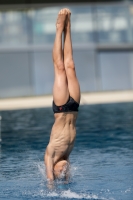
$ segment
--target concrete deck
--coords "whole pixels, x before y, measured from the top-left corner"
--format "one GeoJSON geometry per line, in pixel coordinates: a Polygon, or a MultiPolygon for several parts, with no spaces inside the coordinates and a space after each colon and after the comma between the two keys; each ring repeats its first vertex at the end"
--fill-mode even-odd
{"type": "MultiPolygon", "coordinates": [[[[0,111],[5,110],[10,110],[25,109],[36,108],[47,107],[51,107],[52,103],[53,97],[49,95],[49,96],[28,97],[18,98],[0,99],[0,111]]],[[[82,93],[81,96],[81,105],[86,104],[99,104],[108,103],[127,102],[133,102],[133,91],[111,91],[113,92],[108,92],[90,93],[82,93]]]]}

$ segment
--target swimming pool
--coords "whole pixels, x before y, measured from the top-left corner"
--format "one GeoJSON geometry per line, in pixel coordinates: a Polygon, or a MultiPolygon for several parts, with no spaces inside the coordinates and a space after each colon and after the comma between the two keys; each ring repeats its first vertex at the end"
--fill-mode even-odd
{"type": "Polygon", "coordinates": [[[50,130],[54,120],[52,110],[51,108],[46,108],[12,111],[4,111],[0,113],[2,117],[2,142],[0,148],[0,199],[25,199],[29,200],[54,199],[95,199],[99,200],[103,199],[114,200],[133,200],[133,103],[120,103],[118,104],[88,105],[80,106],[80,109],[77,124],[77,135],[75,145],[70,157],[71,167],[71,179],[69,185],[63,185],[61,181],[58,181],[53,191],[47,190],[45,171],[43,161],[44,151],[49,139],[50,130]]]}

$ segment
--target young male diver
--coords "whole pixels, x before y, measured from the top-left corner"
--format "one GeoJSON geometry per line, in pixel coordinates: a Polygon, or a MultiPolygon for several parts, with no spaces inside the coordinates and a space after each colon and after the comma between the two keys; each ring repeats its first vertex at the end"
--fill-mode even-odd
{"type": "Polygon", "coordinates": [[[55,75],[55,79],[53,89],[53,109],[54,113],[55,121],[53,125],[51,133],[50,140],[45,152],[44,159],[46,167],[46,173],[48,181],[48,184],[53,184],[54,179],[59,178],[63,172],[66,179],[68,178],[69,168],[69,156],[73,148],[76,134],[76,129],[75,125],[78,113],[78,109],[80,101],[80,87],[76,75],[75,67],[73,58],[73,54],[71,36],[71,20],[70,22],[71,13],[69,9],[65,8],[59,11],[57,19],[56,26],[56,33],[55,40],[53,48],[53,59],[55,75]],[[62,36],[64,33],[64,38],[63,51],[62,48],[62,36]]]}

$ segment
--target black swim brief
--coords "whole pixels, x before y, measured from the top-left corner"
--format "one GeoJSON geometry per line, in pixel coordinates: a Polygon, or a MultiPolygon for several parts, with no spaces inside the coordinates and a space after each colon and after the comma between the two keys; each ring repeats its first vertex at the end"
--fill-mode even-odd
{"type": "Polygon", "coordinates": [[[69,98],[66,104],[60,106],[56,106],[53,100],[53,112],[56,113],[67,112],[71,112],[76,111],[77,113],[79,105],[73,98],[69,96],[69,98]]]}

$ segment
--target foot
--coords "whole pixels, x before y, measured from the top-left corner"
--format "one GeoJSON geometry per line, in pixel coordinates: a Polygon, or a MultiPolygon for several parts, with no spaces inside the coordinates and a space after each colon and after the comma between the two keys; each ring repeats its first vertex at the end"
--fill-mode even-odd
{"type": "Polygon", "coordinates": [[[71,16],[71,11],[68,9],[66,9],[67,13],[67,16],[65,26],[65,32],[66,30],[71,28],[71,18],[70,20],[71,16]]]}
{"type": "Polygon", "coordinates": [[[66,23],[67,13],[68,15],[67,9],[61,9],[59,12],[57,20],[56,25],[57,30],[60,30],[62,33],[64,29],[64,27],[66,23]]]}

